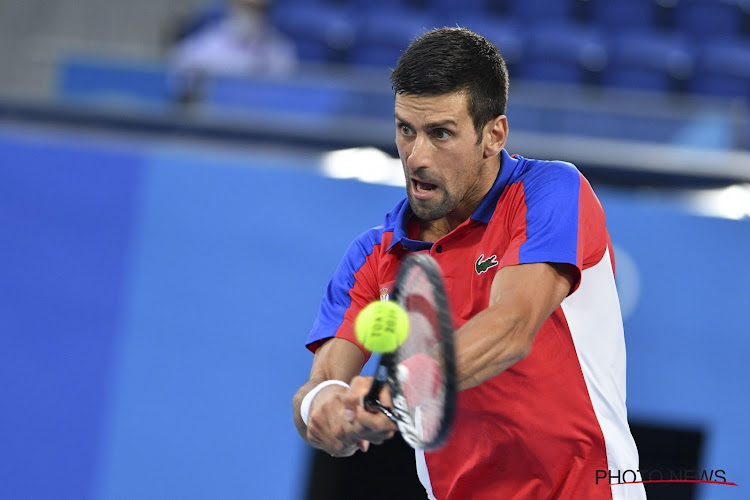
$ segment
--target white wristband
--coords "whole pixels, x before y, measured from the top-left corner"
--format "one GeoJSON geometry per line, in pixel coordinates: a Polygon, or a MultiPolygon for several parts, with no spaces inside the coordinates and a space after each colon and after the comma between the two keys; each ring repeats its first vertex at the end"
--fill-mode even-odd
{"type": "Polygon", "coordinates": [[[312,402],[316,395],[324,388],[331,385],[339,385],[348,388],[351,386],[340,380],[326,380],[318,385],[306,394],[302,401],[300,408],[301,417],[306,426],[308,423],[309,413],[312,402]]]}

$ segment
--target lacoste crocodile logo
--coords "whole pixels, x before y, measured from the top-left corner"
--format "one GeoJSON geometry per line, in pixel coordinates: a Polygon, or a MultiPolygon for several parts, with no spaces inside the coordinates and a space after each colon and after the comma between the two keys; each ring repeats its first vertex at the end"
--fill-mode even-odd
{"type": "Polygon", "coordinates": [[[475,267],[477,274],[481,274],[485,272],[491,268],[496,266],[500,263],[497,262],[497,256],[493,255],[486,259],[484,259],[484,254],[481,254],[478,258],[475,263],[475,267]]]}

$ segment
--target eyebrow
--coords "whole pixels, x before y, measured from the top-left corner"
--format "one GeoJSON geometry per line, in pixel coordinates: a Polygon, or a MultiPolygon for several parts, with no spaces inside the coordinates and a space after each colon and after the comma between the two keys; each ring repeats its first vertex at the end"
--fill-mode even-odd
{"type": "MultiPolygon", "coordinates": [[[[425,124],[424,129],[428,130],[443,127],[447,125],[451,125],[458,128],[458,124],[454,120],[450,119],[439,121],[425,124]]],[[[414,128],[408,121],[404,120],[397,115],[399,114],[394,114],[394,118],[399,122],[412,128],[414,128]]]]}

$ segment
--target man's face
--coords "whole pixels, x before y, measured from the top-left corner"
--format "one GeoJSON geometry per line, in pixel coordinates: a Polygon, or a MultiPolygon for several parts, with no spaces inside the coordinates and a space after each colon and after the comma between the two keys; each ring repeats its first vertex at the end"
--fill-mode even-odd
{"type": "Polygon", "coordinates": [[[483,158],[483,142],[477,143],[477,134],[468,111],[468,95],[462,91],[438,96],[421,96],[406,94],[397,94],[395,99],[396,143],[406,179],[407,193],[412,210],[421,220],[436,220],[448,216],[460,221],[471,215],[491,186],[497,173],[497,168],[492,173],[488,162],[483,158]]]}

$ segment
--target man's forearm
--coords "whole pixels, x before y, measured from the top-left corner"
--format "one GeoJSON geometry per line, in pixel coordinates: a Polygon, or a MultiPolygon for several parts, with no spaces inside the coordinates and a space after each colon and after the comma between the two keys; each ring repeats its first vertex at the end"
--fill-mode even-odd
{"type": "Polygon", "coordinates": [[[316,350],[310,378],[297,392],[293,398],[293,413],[295,425],[300,436],[312,446],[323,449],[337,456],[346,456],[354,452],[342,444],[339,438],[343,431],[341,422],[337,422],[343,407],[342,396],[348,389],[348,384],[361,370],[365,362],[365,355],[353,342],[339,338],[330,338],[316,350]],[[301,410],[305,400],[309,406],[308,424],[303,421],[301,410]]]}
{"type": "Polygon", "coordinates": [[[461,327],[456,333],[457,370],[459,390],[471,388],[495,376],[526,357],[530,353],[534,337],[543,323],[568,294],[575,281],[574,267],[564,265],[552,265],[545,263],[536,263],[503,268],[499,271],[493,281],[489,307],[476,315],[461,327]]]}
{"type": "Polygon", "coordinates": [[[527,325],[517,318],[503,316],[498,318],[493,315],[493,311],[488,309],[478,314],[468,322],[457,332],[456,343],[456,361],[458,389],[463,390],[476,386],[500,373],[525,357],[530,351],[533,334],[529,334],[527,325]]]}
{"type": "Polygon", "coordinates": [[[301,437],[307,441],[308,441],[307,434],[307,427],[302,418],[300,409],[301,407],[302,401],[307,394],[320,383],[325,380],[321,378],[312,378],[301,387],[293,397],[293,410],[294,422],[297,430],[301,437]]]}

